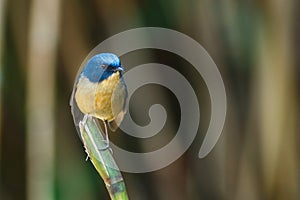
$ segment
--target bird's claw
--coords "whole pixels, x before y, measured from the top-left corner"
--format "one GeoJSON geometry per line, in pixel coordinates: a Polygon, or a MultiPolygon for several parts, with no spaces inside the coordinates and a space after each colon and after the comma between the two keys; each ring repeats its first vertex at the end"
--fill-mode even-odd
{"type": "Polygon", "coordinates": [[[102,141],[106,143],[107,144],[103,147],[97,149],[100,151],[104,151],[108,149],[111,151],[112,154],[112,148],[110,146],[109,141],[105,140],[102,141]]]}
{"type": "MultiPolygon", "coordinates": [[[[104,122],[105,134],[105,140],[102,141],[106,143],[107,144],[103,147],[97,149],[100,151],[104,151],[108,149],[113,153],[111,146],[110,148],[110,143],[108,135],[108,131],[106,121],[102,121],[104,122]]],[[[92,116],[89,114],[85,114],[82,120],[79,124],[80,128],[80,129],[84,129],[88,132],[90,132],[88,125],[87,127],[87,123],[88,119],[92,116]]],[[[89,154],[86,159],[87,161],[89,157],[89,154]]]]}

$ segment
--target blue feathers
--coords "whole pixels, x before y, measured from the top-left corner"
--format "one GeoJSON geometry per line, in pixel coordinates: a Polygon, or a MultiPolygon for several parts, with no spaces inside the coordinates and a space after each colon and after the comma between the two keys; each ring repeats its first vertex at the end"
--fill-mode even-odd
{"type": "Polygon", "coordinates": [[[120,60],[117,56],[111,53],[102,53],[96,55],[90,59],[84,68],[81,74],[82,75],[86,76],[91,82],[100,82],[104,80],[114,73],[115,72],[123,69],[121,65],[120,60]]]}
{"type": "Polygon", "coordinates": [[[94,56],[90,59],[82,70],[78,78],[76,85],[76,91],[74,95],[77,105],[79,109],[82,113],[91,115],[95,117],[104,121],[111,122],[115,120],[120,121],[123,119],[125,111],[124,110],[126,101],[127,93],[126,86],[122,76],[123,67],[122,67],[119,59],[116,55],[109,53],[103,53],[94,56]]]}

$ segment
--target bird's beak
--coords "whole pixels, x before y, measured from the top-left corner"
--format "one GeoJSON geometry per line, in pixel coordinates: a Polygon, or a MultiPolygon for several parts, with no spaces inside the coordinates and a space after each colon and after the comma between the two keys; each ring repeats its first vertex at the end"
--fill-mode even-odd
{"type": "Polygon", "coordinates": [[[124,70],[122,66],[120,66],[115,70],[118,71],[122,72],[124,70]]]}

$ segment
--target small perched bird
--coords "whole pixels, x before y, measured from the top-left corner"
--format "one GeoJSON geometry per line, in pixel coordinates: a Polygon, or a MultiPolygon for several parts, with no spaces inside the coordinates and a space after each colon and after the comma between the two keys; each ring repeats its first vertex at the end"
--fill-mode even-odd
{"type": "Polygon", "coordinates": [[[105,133],[107,137],[107,143],[108,141],[108,135],[107,126],[108,124],[113,131],[117,128],[116,124],[120,123],[124,117],[125,111],[125,104],[127,96],[127,91],[124,79],[123,80],[122,74],[124,69],[121,65],[120,59],[115,55],[111,53],[102,53],[94,56],[89,60],[78,77],[75,94],[75,99],[79,109],[83,114],[92,116],[98,118],[104,122],[105,129],[105,133]]]}

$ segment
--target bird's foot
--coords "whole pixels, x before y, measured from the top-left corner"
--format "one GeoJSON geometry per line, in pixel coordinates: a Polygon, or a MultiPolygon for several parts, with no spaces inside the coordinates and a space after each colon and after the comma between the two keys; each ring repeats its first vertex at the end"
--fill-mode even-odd
{"type": "Polygon", "coordinates": [[[89,114],[85,114],[83,118],[79,123],[80,130],[85,129],[86,127],[89,128],[85,125],[87,125],[87,120],[92,116],[89,114]]]}
{"type": "MultiPolygon", "coordinates": [[[[104,142],[102,143],[106,143],[105,146],[98,148],[99,151],[104,151],[108,149],[112,152],[111,153],[113,152],[111,146],[110,148],[110,143],[108,135],[107,125],[106,123],[108,122],[104,121],[105,133],[105,139],[101,140],[104,142]]],[[[85,114],[82,120],[81,122],[80,120],[79,126],[82,131],[83,129],[89,133],[90,136],[91,134],[89,127],[87,126],[87,122],[90,117],[91,117],[93,116],[89,114],[85,114]]],[[[87,156],[87,160],[88,158],[90,156],[87,156]]],[[[94,123],[96,123],[95,121],[94,123]]],[[[100,128],[99,126],[98,128],[100,128]]]]}
{"type": "Polygon", "coordinates": [[[107,144],[103,147],[97,149],[100,151],[103,151],[108,150],[112,152],[110,153],[113,153],[112,148],[110,146],[109,140],[103,140],[104,144],[105,143],[107,144]]]}

